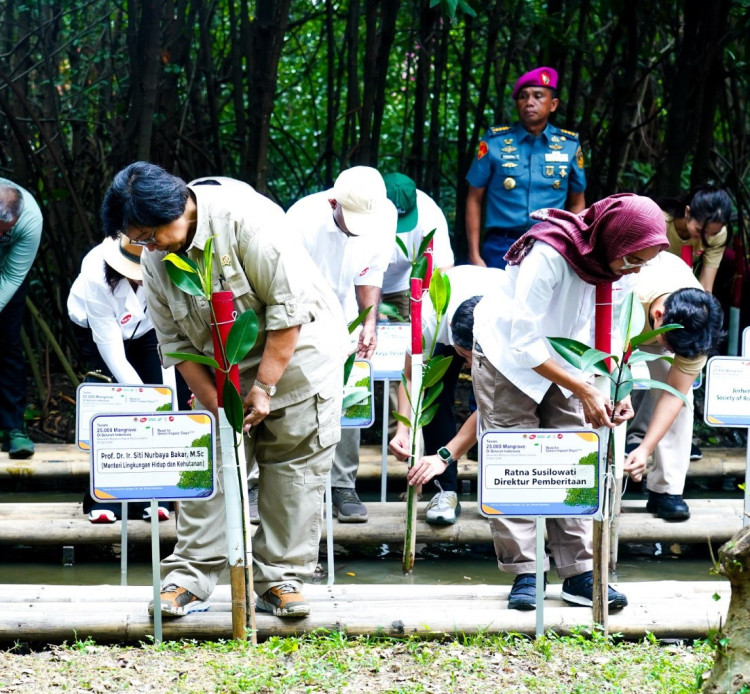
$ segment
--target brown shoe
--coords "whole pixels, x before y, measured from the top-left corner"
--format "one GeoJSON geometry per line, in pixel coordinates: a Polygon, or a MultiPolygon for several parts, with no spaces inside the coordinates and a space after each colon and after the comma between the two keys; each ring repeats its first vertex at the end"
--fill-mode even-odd
{"type": "Polygon", "coordinates": [[[292,583],[284,583],[271,588],[257,598],[256,605],[258,609],[266,612],[270,612],[278,617],[303,617],[309,615],[310,611],[310,607],[302,595],[292,583]]]}
{"type": "MultiPolygon", "coordinates": [[[[210,609],[209,603],[200,599],[185,588],[170,584],[163,589],[160,595],[161,615],[167,617],[181,617],[194,612],[204,612],[210,609]]],[[[153,616],[154,612],[154,601],[152,600],[148,606],[148,613],[153,616]]]]}

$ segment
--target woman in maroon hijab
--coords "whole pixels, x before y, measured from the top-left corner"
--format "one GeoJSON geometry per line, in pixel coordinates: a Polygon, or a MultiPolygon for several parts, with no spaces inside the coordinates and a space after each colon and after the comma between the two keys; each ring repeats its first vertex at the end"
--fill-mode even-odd
{"type": "MultiPolygon", "coordinates": [[[[507,257],[505,296],[484,297],[475,310],[472,380],[483,430],[514,429],[572,429],[589,423],[594,427],[611,427],[633,416],[629,400],[613,405],[579,371],[562,360],[551,347],[546,337],[569,337],[592,345],[595,284],[616,282],[623,275],[636,272],[668,246],[664,218],[658,206],[651,199],[623,193],[599,201],[579,215],[560,210],[540,210],[531,215],[542,223],[535,225],[510,248],[507,257]]],[[[563,579],[562,597],[568,604],[591,606],[593,591],[593,533],[591,520],[576,518],[547,518],[547,535],[559,576],[563,579]]],[[[510,609],[530,610],[535,608],[535,523],[530,518],[501,519],[493,518],[490,522],[500,570],[517,574],[509,598],[510,609]]],[[[628,604],[625,595],[609,587],[609,608],[621,608],[628,604]]]]}

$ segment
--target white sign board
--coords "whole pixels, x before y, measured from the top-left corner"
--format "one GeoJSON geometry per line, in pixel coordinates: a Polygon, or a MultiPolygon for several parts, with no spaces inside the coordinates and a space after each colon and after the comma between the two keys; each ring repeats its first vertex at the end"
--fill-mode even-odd
{"type": "Polygon", "coordinates": [[[479,512],[486,517],[510,516],[575,516],[598,517],[601,509],[602,479],[599,435],[590,429],[576,430],[512,430],[483,432],[479,446],[480,461],[479,512]]]}
{"type": "Polygon", "coordinates": [[[215,465],[214,418],[209,412],[191,411],[159,414],[104,414],[94,416],[91,421],[91,496],[99,502],[124,501],[139,501],[151,499],[169,500],[209,498],[215,494],[215,465]]]}
{"type": "Polygon", "coordinates": [[[374,383],[372,375],[372,364],[367,360],[355,360],[347,382],[344,388],[342,411],[342,415],[340,424],[342,428],[368,428],[374,423],[374,383]]]}
{"type": "Polygon", "coordinates": [[[79,448],[89,450],[91,446],[90,433],[90,425],[92,417],[98,414],[125,412],[152,412],[173,410],[173,389],[162,385],[127,385],[104,383],[82,383],[77,387],[76,402],[77,441],[79,448]]]}
{"type": "Polygon", "coordinates": [[[376,350],[372,357],[373,376],[375,380],[400,380],[404,367],[406,350],[410,349],[411,341],[411,328],[409,323],[384,323],[377,326],[377,345],[376,350]]]}
{"type": "Polygon", "coordinates": [[[750,360],[746,357],[730,357],[722,356],[708,359],[704,409],[704,419],[707,424],[715,426],[734,427],[750,427],[750,360]]]}

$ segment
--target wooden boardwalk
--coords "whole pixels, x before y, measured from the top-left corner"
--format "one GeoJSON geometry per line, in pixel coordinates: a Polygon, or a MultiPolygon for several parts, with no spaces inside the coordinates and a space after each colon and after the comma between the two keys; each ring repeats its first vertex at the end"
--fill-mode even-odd
{"type": "MultiPolygon", "coordinates": [[[[306,585],[303,592],[313,608],[309,618],[284,620],[258,612],[257,625],[259,638],[309,633],[317,629],[338,630],[351,635],[380,635],[440,638],[481,633],[535,633],[536,613],[507,610],[508,586],[470,585],[390,585],[306,585]]],[[[0,585],[0,642],[34,641],[48,643],[90,638],[100,642],[146,642],[154,629],[145,607],[152,596],[151,587],[16,585],[0,585]]],[[[650,632],[659,638],[682,639],[704,638],[725,620],[730,594],[728,583],[719,581],[693,583],[673,581],[614,584],[629,597],[629,606],[609,616],[609,631],[635,640],[650,632]]],[[[221,584],[212,597],[210,611],[163,621],[163,639],[231,639],[230,588],[221,584]]],[[[591,626],[592,616],[590,608],[568,606],[559,598],[560,585],[549,585],[544,606],[545,629],[553,629],[559,634],[567,634],[576,626],[591,626]]]]}
{"type": "MultiPolygon", "coordinates": [[[[92,524],[83,516],[80,502],[50,503],[0,504],[0,545],[103,545],[120,543],[121,538],[121,524],[92,524]]],[[[691,518],[686,522],[670,523],[656,518],[645,510],[645,500],[625,501],[620,519],[619,537],[621,543],[665,542],[686,544],[707,543],[723,543],[742,527],[742,500],[690,500],[691,518]]],[[[334,542],[340,545],[353,545],[403,542],[405,527],[405,503],[401,502],[368,503],[369,521],[363,524],[343,524],[334,519],[334,542]]],[[[475,502],[466,503],[456,525],[440,527],[428,525],[424,520],[425,500],[419,504],[417,528],[417,543],[483,544],[492,542],[487,520],[478,513],[475,502]]],[[[150,524],[144,521],[128,521],[129,542],[150,543],[150,524]]],[[[160,523],[160,537],[165,542],[174,542],[176,537],[174,520],[160,523]]],[[[325,526],[322,537],[325,542],[325,526]]]]}

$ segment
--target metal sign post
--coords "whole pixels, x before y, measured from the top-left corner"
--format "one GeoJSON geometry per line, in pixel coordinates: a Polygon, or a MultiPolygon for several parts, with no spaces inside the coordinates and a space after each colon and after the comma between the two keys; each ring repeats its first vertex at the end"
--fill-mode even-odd
{"type": "Polygon", "coordinates": [[[209,499],[216,493],[215,436],[215,422],[212,413],[199,411],[184,412],[103,414],[94,416],[90,423],[91,462],[91,496],[98,501],[150,501],[152,548],[152,579],[154,591],[154,636],[156,643],[161,641],[158,500],[209,499]]]}
{"type": "Polygon", "coordinates": [[[598,433],[590,429],[569,430],[518,430],[486,431],[481,434],[479,448],[479,485],[478,504],[480,514],[490,518],[523,517],[534,518],[536,523],[536,595],[536,636],[544,634],[543,600],[544,590],[544,539],[545,519],[549,517],[581,517],[595,519],[601,519],[603,495],[603,461],[598,433]]]}
{"type": "MultiPolygon", "coordinates": [[[[750,360],[747,356],[737,357],[714,357],[708,360],[704,408],[704,421],[711,426],[734,427],[750,427],[750,360]]],[[[750,523],[750,453],[749,446],[746,455],[743,526],[750,523]]]]}

